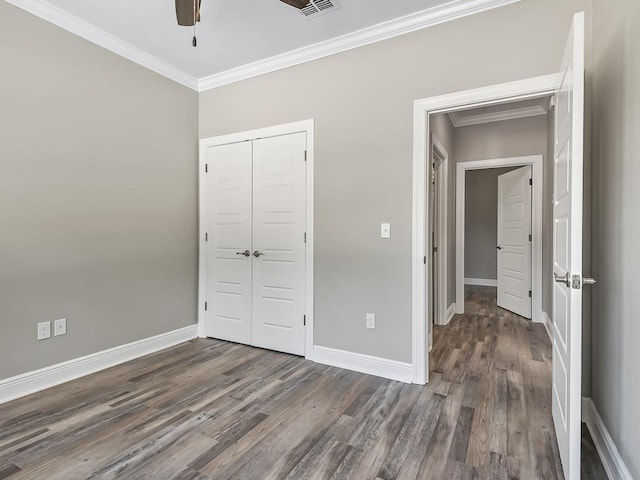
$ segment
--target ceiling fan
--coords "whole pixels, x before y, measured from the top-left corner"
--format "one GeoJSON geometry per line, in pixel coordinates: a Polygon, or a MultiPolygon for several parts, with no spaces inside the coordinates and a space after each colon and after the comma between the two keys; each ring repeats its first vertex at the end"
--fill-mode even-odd
{"type": "MultiPolygon", "coordinates": [[[[197,47],[197,39],[195,33],[195,27],[202,17],[200,12],[202,0],[175,0],[175,5],[177,21],[178,25],[183,26],[194,26],[194,34],[192,42],[193,47],[197,47]]],[[[303,9],[310,3],[309,0],[279,0],[284,3],[299,9],[303,9]]]]}

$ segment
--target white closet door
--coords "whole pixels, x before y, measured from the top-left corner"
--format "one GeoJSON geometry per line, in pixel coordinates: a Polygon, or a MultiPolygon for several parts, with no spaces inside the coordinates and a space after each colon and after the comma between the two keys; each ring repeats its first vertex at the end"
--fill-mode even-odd
{"type": "Polygon", "coordinates": [[[211,147],[207,151],[208,174],[206,178],[207,230],[208,234],[207,249],[207,291],[208,309],[206,313],[206,335],[212,337],[243,343],[251,344],[251,297],[252,259],[250,255],[252,247],[252,142],[244,142],[233,144],[211,147]]]}
{"type": "Polygon", "coordinates": [[[532,280],[532,258],[530,235],[532,231],[532,195],[530,181],[532,177],[531,166],[526,166],[498,176],[498,256],[497,264],[498,276],[497,305],[526,318],[531,318],[532,308],[532,303],[530,295],[532,280]]]}
{"type": "Polygon", "coordinates": [[[254,142],[253,184],[253,265],[252,344],[257,346],[300,355],[305,354],[305,329],[304,324],[305,304],[305,221],[306,163],[305,159],[306,133],[293,134],[256,140],[254,142]]]}

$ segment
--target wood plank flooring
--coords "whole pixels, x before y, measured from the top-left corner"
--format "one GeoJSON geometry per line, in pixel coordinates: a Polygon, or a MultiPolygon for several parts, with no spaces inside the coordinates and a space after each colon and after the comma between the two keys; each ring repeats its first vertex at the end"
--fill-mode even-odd
{"type": "Polygon", "coordinates": [[[496,308],[493,289],[471,288],[467,293],[467,314],[455,317],[448,327],[437,327],[434,347],[431,353],[431,381],[425,388],[312,363],[298,357],[210,339],[199,339],[0,406],[0,479],[21,480],[128,479],[181,480],[232,479],[352,479],[375,480],[408,479],[547,479],[562,478],[550,411],[550,345],[543,327],[496,308]]]}

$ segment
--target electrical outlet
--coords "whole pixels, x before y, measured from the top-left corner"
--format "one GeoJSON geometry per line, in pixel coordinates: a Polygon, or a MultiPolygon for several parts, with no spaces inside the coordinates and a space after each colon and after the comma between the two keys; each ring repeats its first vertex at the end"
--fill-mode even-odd
{"type": "Polygon", "coordinates": [[[369,329],[374,329],[376,328],[375,323],[375,314],[370,313],[366,313],[366,328],[369,329]]]}
{"type": "Polygon", "coordinates": [[[51,337],[51,322],[47,321],[48,322],[44,322],[38,323],[37,328],[37,338],[38,340],[42,340],[47,339],[51,337]]]}
{"type": "Polygon", "coordinates": [[[54,325],[54,336],[64,335],[67,333],[66,320],[65,318],[61,319],[55,320],[54,325]]]}

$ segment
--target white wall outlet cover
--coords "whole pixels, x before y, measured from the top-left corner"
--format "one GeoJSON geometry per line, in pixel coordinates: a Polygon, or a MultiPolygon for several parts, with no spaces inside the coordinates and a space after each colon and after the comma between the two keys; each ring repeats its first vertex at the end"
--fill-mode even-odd
{"type": "Polygon", "coordinates": [[[371,329],[375,329],[375,314],[370,313],[366,313],[366,328],[371,329]]]}
{"type": "Polygon", "coordinates": [[[390,223],[381,223],[381,238],[390,238],[390,223]]]}
{"type": "Polygon", "coordinates": [[[47,339],[51,337],[51,322],[42,322],[37,324],[37,338],[38,340],[42,340],[47,339]]]}
{"type": "Polygon", "coordinates": [[[59,319],[54,322],[54,335],[57,336],[61,335],[65,335],[67,331],[66,323],[66,319],[59,319]]]}

